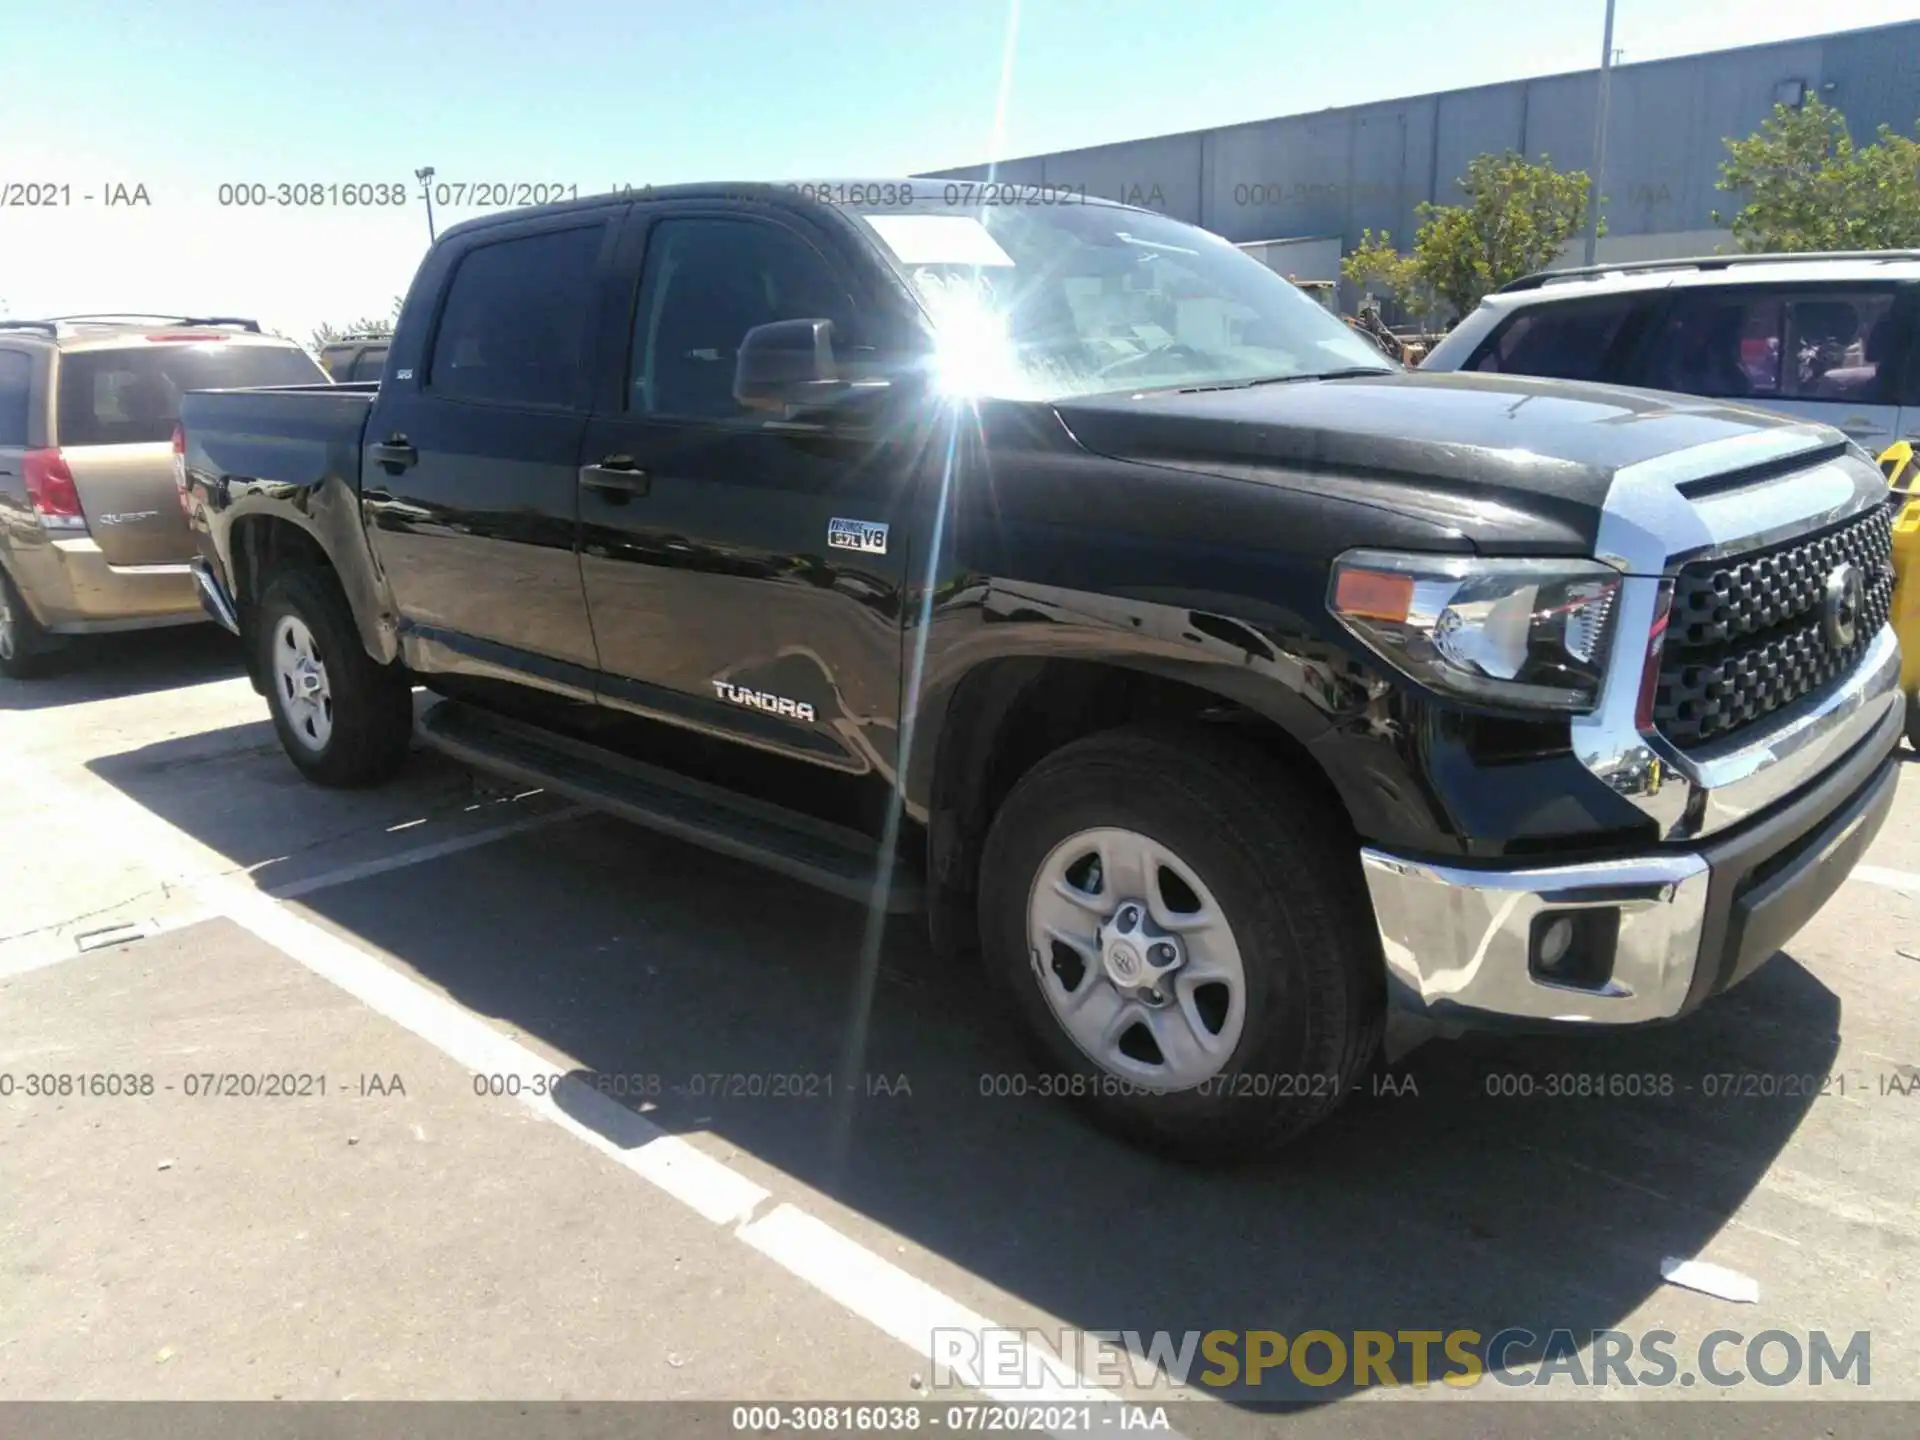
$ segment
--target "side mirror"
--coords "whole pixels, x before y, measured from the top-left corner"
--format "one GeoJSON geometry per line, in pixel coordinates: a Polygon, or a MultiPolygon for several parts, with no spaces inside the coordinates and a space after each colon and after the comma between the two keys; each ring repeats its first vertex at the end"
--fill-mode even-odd
{"type": "Polygon", "coordinates": [[[835,359],[832,337],[833,323],[825,318],[778,321],[754,327],[743,337],[738,351],[733,391],[736,401],[749,409],[778,411],[815,408],[835,403],[850,390],[835,359]]]}

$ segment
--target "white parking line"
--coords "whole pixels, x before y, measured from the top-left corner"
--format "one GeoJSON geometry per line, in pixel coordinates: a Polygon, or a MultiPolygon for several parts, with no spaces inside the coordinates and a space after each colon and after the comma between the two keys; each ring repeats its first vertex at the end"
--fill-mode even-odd
{"type": "Polygon", "coordinates": [[[260,885],[259,889],[276,899],[289,899],[479,847],[503,838],[536,830],[589,813],[584,806],[570,805],[558,810],[527,817],[396,853],[332,870],[281,885],[260,885]]]}
{"type": "MultiPolygon", "coordinates": [[[[999,1327],[805,1211],[784,1202],[756,1220],[771,1194],[752,1180],[585,1085],[536,1096],[525,1083],[516,1098],[529,1109],[650,1183],[810,1285],[822,1295],[933,1362],[934,1328],[969,1329],[981,1336],[975,1355],[998,1355],[985,1331],[999,1327]]],[[[446,997],[398,972],[375,953],[289,910],[280,898],[233,874],[228,860],[88,771],[57,779],[45,762],[30,766],[0,752],[0,777],[18,793],[36,794],[67,813],[93,816],[95,832],[151,869],[176,876],[209,908],[413,1033],[474,1074],[551,1075],[556,1066],[446,997]]],[[[1059,1381],[1009,1394],[987,1387],[977,1360],[941,1358],[957,1382],[996,1399],[1116,1406],[1120,1397],[1076,1374],[1074,1385],[1059,1381]]],[[[1020,1374],[1035,1377],[1057,1372],[1063,1359],[1020,1343],[1020,1374]]],[[[331,875],[358,879],[364,867],[349,867],[288,886],[283,893],[309,893],[331,875]]],[[[450,841],[412,851],[423,859],[449,852],[450,841]]]]}

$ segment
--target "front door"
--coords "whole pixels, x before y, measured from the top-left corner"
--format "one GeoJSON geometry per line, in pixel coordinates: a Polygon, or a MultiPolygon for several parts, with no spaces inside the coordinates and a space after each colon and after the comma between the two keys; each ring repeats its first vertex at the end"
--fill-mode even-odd
{"type": "Polygon", "coordinates": [[[453,267],[422,375],[397,374],[384,381],[369,422],[362,464],[362,499],[371,543],[391,585],[408,660],[418,668],[513,680],[579,698],[591,698],[597,658],[581,585],[577,555],[578,458],[590,395],[586,359],[614,215],[565,216],[480,232],[453,267]]]}
{"type": "Polygon", "coordinates": [[[905,530],[910,445],[876,425],[801,425],[749,410],[733,399],[734,360],[747,329],[782,319],[832,319],[837,347],[854,347],[861,334],[857,280],[806,233],[767,214],[687,205],[634,214],[633,254],[644,253],[620,393],[607,392],[588,424],[581,469],[582,575],[599,648],[602,703],[856,774],[892,779],[900,710],[901,596],[914,553],[905,530]]]}

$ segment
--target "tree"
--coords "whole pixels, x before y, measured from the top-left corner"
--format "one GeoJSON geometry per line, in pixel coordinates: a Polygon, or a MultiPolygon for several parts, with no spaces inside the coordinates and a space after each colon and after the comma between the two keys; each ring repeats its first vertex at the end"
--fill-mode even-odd
{"type": "Polygon", "coordinates": [[[1398,303],[1408,311],[1424,317],[1431,312],[1434,302],[1433,294],[1413,256],[1402,254],[1393,246],[1391,232],[1366,229],[1358,246],[1341,261],[1342,277],[1363,297],[1370,295],[1398,303]]]}
{"type": "Polygon", "coordinates": [[[1469,199],[1463,206],[1440,206],[1424,201],[1417,209],[1422,222],[1411,258],[1421,279],[1457,318],[1471,311],[1486,294],[1515,279],[1550,265],[1566,242],[1581,231],[1586,221],[1590,179],[1584,171],[1558,172],[1544,154],[1537,163],[1510,151],[1475,157],[1460,184],[1469,199]]]}
{"type": "Polygon", "coordinates": [[[310,348],[317,351],[349,335],[377,335],[388,336],[392,334],[404,302],[404,297],[395,296],[393,300],[390,315],[384,319],[365,317],[338,327],[330,323],[323,323],[312,332],[310,348]]]}
{"type": "MultiPolygon", "coordinates": [[[[1736,243],[1747,253],[1920,247],[1920,140],[1906,138],[1882,124],[1875,143],[1856,149],[1841,111],[1811,97],[1799,110],[1780,103],[1756,133],[1744,140],[1726,140],[1729,158],[1722,162],[1717,188],[1738,195],[1746,202],[1730,222],[1736,243]]],[[[1716,211],[1715,223],[1728,224],[1716,211]]]]}
{"type": "Polygon", "coordinates": [[[1359,245],[1341,261],[1342,276],[1357,290],[1363,293],[1373,292],[1396,299],[1410,292],[1418,281],[1417,271],[1410,257],[1404,256],[1393,246],[1390,232],[1382,231],[1377,237],[1371,229],[1365,229],[1359,245]]]}

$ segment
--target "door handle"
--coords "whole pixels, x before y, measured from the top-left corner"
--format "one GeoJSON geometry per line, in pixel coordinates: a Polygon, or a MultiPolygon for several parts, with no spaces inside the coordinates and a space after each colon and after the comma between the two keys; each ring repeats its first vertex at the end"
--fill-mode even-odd
{"type": "Polygon", "coordinates": [[[391,473],[398,473],[416,464],[419,458],[417,449],[410,444],[403,435],[394,435],[388,442],[375,443],[369,447],[369,453],[375,462],[391,473]]]}
{"type": "Polygon", "coordinates": [[[612,455],[595,464],[582,467],[579,473],[581,487],[605,493],[612,503],[624,503],[627,498],[634,495],[646,496],[650,491],[650,476],[627,455],[612,455]]]}
{"type": "Polygon", "coordinates": [[[396,499],[388,492],[378,489],[362,491],[362,502],[365,508],[379,515],[392,515],[411,520],[429,520],[433,518],[431,511],[396,499]]]}

